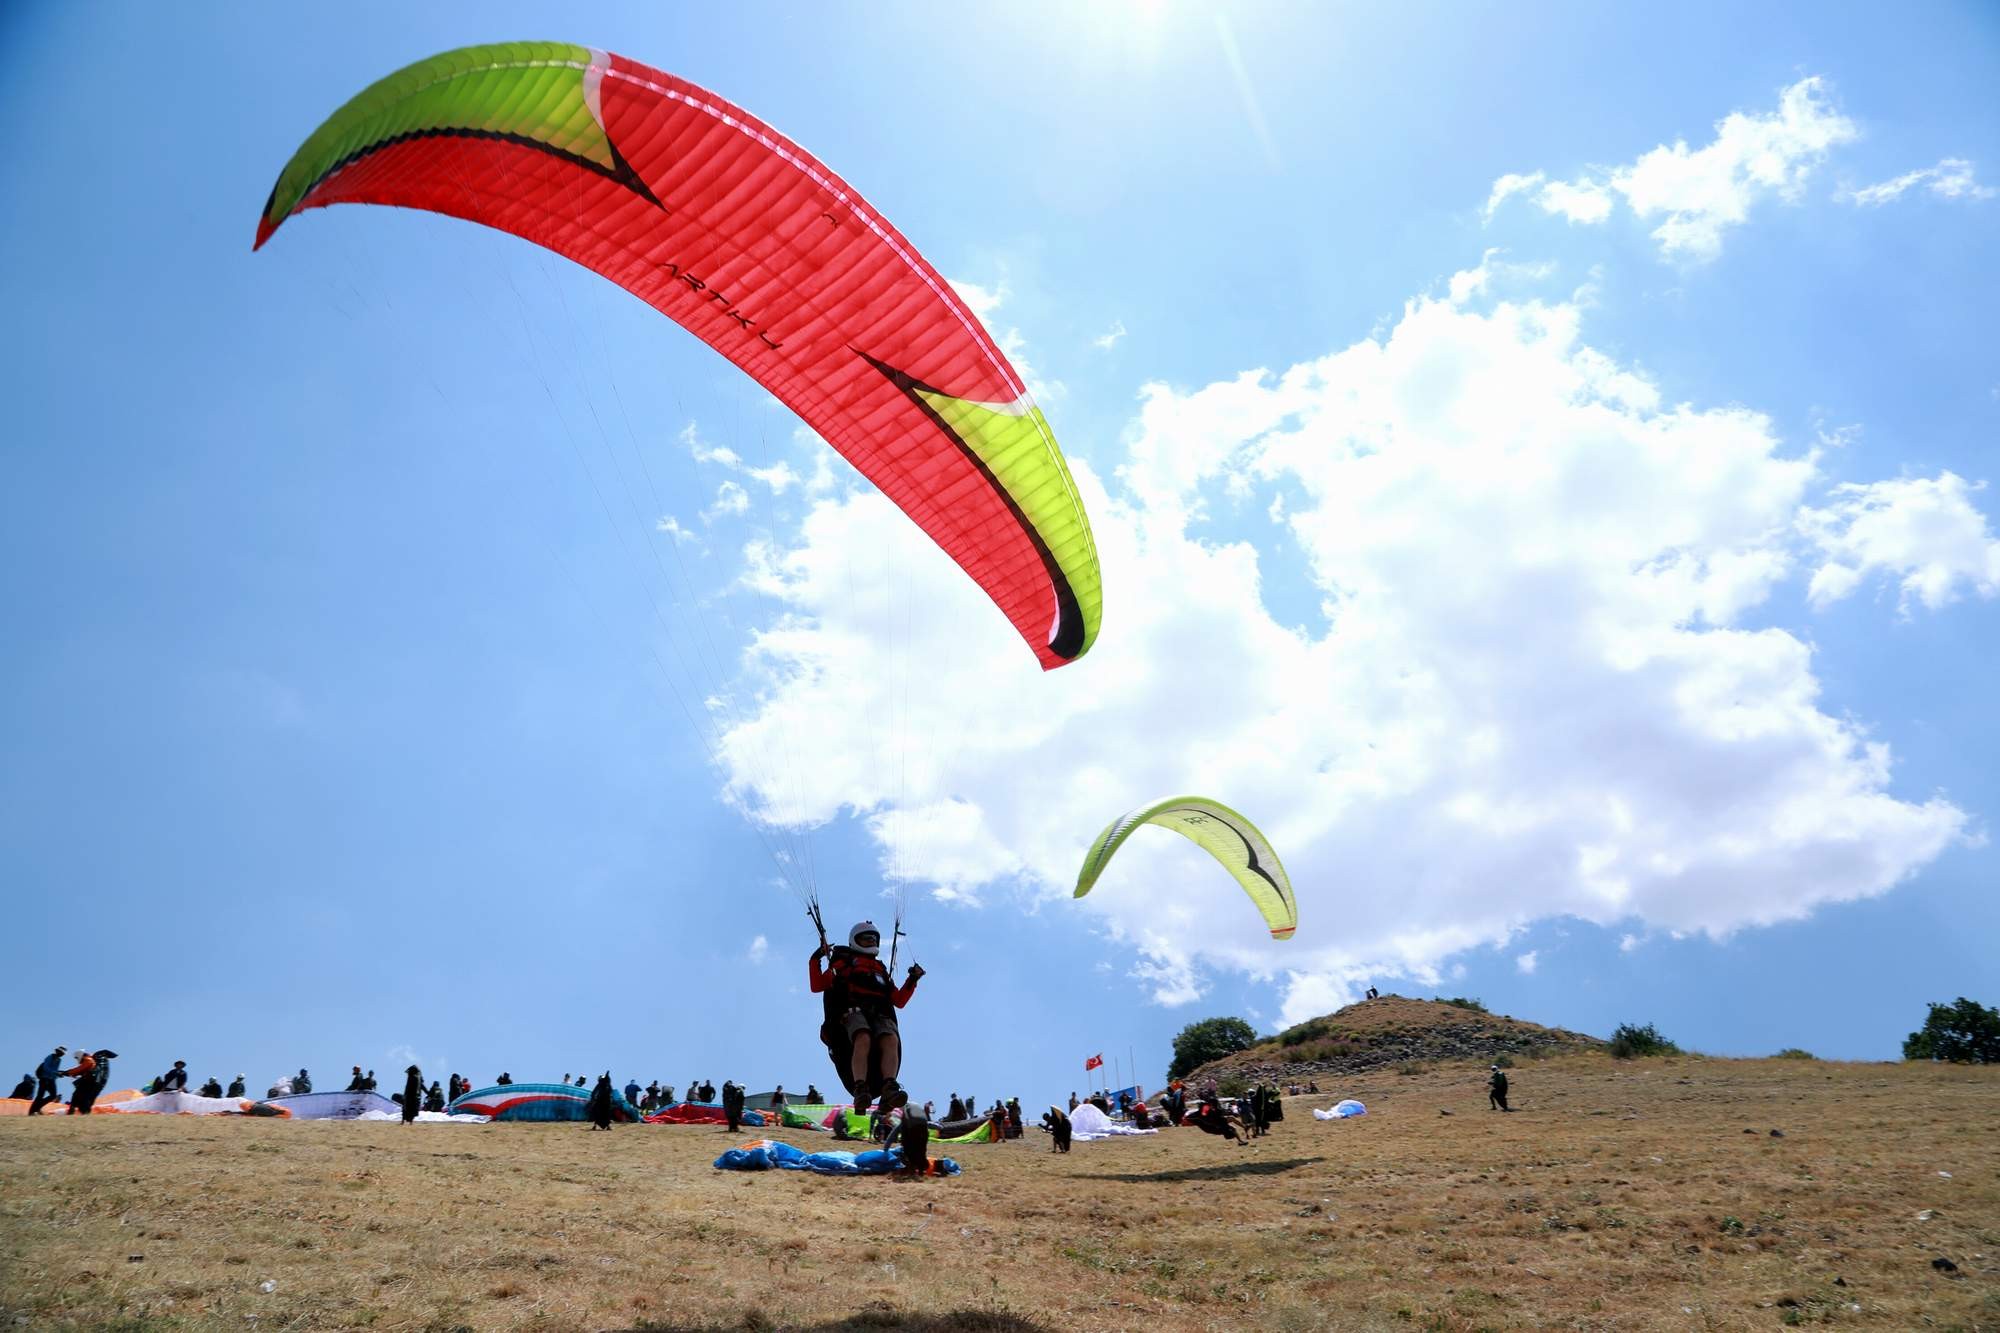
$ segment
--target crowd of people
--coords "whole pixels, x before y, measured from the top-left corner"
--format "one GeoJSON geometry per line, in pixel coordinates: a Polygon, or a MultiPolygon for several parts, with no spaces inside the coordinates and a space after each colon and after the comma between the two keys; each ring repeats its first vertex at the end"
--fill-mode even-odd
{"type": "MultiPolygon", "coordinates": [[[[1271,1125],[1284,1119],[1283,1096],[1318,1094],[1316,1081],[1279,1087],[1270,1081],[1256,1083],[1239,1095],[1225,1098],[1211,1085],[1192,1096],[1177,1079],[1150,1105],[1131,1091],[1069,1093],[1068,1114],[1084,1104],[1139,1129],[1190,1126],[1242,1145],[1267,1134],[1271,1125]]],[[[59,1045],[14,1087],[12,1097],[30,1101],[29,1114],[44,1114],[50,1106],[62,1107],[60,1079],[73,1080],[67,1112],[88,1115],[108,1083],[115,1051],[76,1051],[59,1045]]],[[[982,1121],[992,1124],[995,1143],[1023,1136],[1024,1124],[1019,1098],[996,1099],[982,1111],[975,1095],[951,1092],[941,1122],[933,1101],[905,1107],[900,1119],[878,1102],[870,1123],[870,1136],[884,1143],[900,1123],[936,1125],[958,1135],[976,1130],[982,1121]]],[[[618,1090],[608,1070],[600,1075],[588,1101],[590,1121],[605,1129],[614,1121],[618,1097],[643,1116],[675,1106],[675,1085],[654,1080],[642,1087],[634,1077],[618,1090]]],[[[407,1124],[423,1112],[441,1113],[474,1088],[471,1081],[454,1072],[446,1083],[424,1081],[419,1066],[408,1066],[403,1091],[391,1095],[407,1124]]],[[[740,1130],[749,1095],[745,1087],[727,1079],[719,1091],[711,1080],[688,1081],[686,1102],[721,1107],[729,1131],[740,1130]]],[[[311,1073],[303,1067],[271,1084],[266,1099],[312,1093],[311,1073]]],[[[176,1060],[170,1069],[142,1086],[140,1092],[187,1091],[187,1062],[176,1060]]],[[[1061,1108],[1053,1107],[1039,1120],[1059,1151],[1067,1151],[1070,1122],[1061,1108]]],[[[226,1088],[211,1075],[198,1089],[199,1097],[247,1097],[245,1075],[238,1073],[226,1088]]],[[[1490,1102],[1495,1110],[1509,1111],[1507,1075],[1495,1064],[1489,1083],[1490,1102]]],[[[376,1072],[356,1064],[344,1092],[377,1092],[376,1072]]],[[[766,1100],[773,1111],[795,1103],[780,1083],[766,1100]]],[[[819,1087],[810,1083],[796,1104],[825,1105],[819,1087]]],[[[586,1076],[562,1074],[562,1086],[592,1087],[586,1076]]],[[[835,1118],[835,1137],[850,1138],[844,1119],[835,1118]]],[[[512,1086],[514,1079],[502,1070],[494,1086],[512,1086]]]]}

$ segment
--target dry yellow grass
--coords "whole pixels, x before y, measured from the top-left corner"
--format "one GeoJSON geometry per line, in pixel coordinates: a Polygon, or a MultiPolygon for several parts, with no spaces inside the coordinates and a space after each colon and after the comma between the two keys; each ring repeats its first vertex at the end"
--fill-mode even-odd
{"type": "Polygon", "coordinates": [[[709,1163],[730,1137],[702,1128],[476,1127],[103,1117],[0,1122],[0,1321],[26,1327],[500,1329],[687,1327],[1187,1329],[1769,1328],[1801,1323],[1888,1329],[2000,1329],[2000,1070],[1682,1058],[1620,1064],[1602,1056],[1565,1056],[1515,1069],[1516,1115],[1486,1111],[1482,1068],[1359,1076],[1337,1091],[1369,1101],[1369,1118],[1324,1125],[1297,1098],[1269,1138],[1246,1150],[1188,1130],[1049,1153],[1045,1138],[961,1150],[964,1177],[927,1182],[714,1172],[709,1163]]]}

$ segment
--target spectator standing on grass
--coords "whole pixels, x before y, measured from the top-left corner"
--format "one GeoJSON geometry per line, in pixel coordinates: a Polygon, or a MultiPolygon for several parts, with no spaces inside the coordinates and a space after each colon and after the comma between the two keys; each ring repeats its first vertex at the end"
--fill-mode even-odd
{"type": "Polygon", "coordinates": [[[732,1134],[740,1131],[744,1106],[744,1094],[742,1089],[731,1080],[726,1080],[722,1090],[722,1104],[726,1120],[726,1130],[732,1134]]]}
{"type": "Polygon", "coordinates": [[[421,1107],[423,1096],[423,1086],[422,1073],[419,1066],[413,1064],[406,1069],[405,1087],[399,1099],[401,1105],[402,1123],[407,1124],[414,1122],[421,1107]]]}
{"type": "Polygon", "coordinates": [[[967,1109],[963,1101],[954,1091],[949,1098],[946,1120],[950,1122],[954,1122],[968,1118],[967,1109]]]}
{"type": "Polygon", "coordinates": [[[29,1114],[40,1114],[46,1104],[60,1101],[57,1081],[60,1076],[63,1057],[66,1053],[66,1047],[59,1045],[39,1065],[36,1072],[37,1087],[29,1114]]]}
{"type": "Polygon", "coordinates": [[[770,1105],[773,1110],[782,1110],[787,1104],[787,1099],[781,1083],[775,1089],[772,1095],[770,1105]]]}
{"type": "Polygon", "coordinates": [[[616,1094],[608,1069],[601,1074],[591,1093],[587,1106],[587,1113],[594,1129],[609,1130],[612,1124],[616,1094]]]}
{"type": "Polygon", "coordinates": [[[1508,1104],[1508,1091],[1509,1085],[1507,1076],[1498,1063],[1492,1065],[1489,1081],[1489,1108],[1505,1112],[1512,1110],[1508,1104]]]}

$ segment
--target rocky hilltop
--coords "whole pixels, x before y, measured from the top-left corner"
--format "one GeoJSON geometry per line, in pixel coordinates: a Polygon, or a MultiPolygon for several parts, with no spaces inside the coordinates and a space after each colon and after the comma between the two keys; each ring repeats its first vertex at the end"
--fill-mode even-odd
{"type": "Polygon", "coordinates": [[[1248,1049],[1201,1067],[1188,1077],[1191,1085],[1227,1079],[1270,1080],[1281,1084],[1333,1074],[1348,1074],[1409,1062],[1472,1061],[1490,1063],[1503,1055],[1517,1058],[1589,1050],[1605,1045],[1600,1038],[1487,1012],[1463,1002],[1412,999],[1387,994],[1297,1025],[1248,1049]]]}

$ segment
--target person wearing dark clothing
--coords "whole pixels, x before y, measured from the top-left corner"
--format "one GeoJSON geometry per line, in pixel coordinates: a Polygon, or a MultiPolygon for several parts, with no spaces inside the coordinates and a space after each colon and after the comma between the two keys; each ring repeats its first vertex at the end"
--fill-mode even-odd
{"type": "Polygon", "coordinates": [[[1371,986],[1367,990],[1365,999],[1372,1000],[1379,998],[1379,992],[1375,987],[1371,986]]]}
{"type": "Polygon", "coordinates": [[[1512,1110],[1508,1104],[1508,1078],[1499,1065],[1495,1064],[1491,1068],[1489,1083],[1489,1108],[1505,1112],[1512,1110]]]}
{"type": "Polygon", "coordinates": [[[823,1104],[823,1096],[814,1083],[809,1082],[806,1094],[806,1105],[818,1105],[823,1104]]]}
{"type": "Polygon", "coordinates": [[[708,1104],[713,1104],[716,1100],[716,1090],[712,1082],[704,1081],[699,1090],[699,1101],[708,1104]]]}
{"type": "Polygon", "coordinates": [[[220,1082],[211,1077],[201,1085],[198,1095],[207,1098],[221,1098],[223,1094],[223,1089],[220,1082]]]}
{"type": "Polygon", "coordinates": [[[363,1080],[362,1090],[372,1092],[376,1091],[378,1085],[376,1076],[374,1071],[370,1068],[367,1072],[363,1080]]]}
{"type": "Polygon", "coordinates": [[[9,1096],[13,1099],[32,1099],[36,1091],[36,1084],[32,1075],[24,1075],[9,1096]]]}
{"type": "Polygon", "coordinates": [[[1234,1123],[1213,1095],[1204,1095],[1199,1100],[1195,1110],[1186,1116],[1185,1122],[1207,1133],[1224,1137],[1240,1146],[1247,1144],[1247,1139],[1239,1137],[1234,1123]]]}
{"type": "Polygon", "coordinates": [[[1006,1104],[1007,1130],[1008,1137],[1021,1137],[1024,1131],[1020,1104],[1017,1098],[1010,1098],[1006,1104]]]}
{"type": "Polygon", "coordinates": [[[599,1078],[587,1103],[587,1115],[594,1129],[607,1130],[611,1128],[614,1111],[614,1099],[616,1095],[609,1073],[605,1071],[599,1078]]]}
{"type": "Polygon", "coordinates": [[[946,1121],[955,1122],[969,1118],[967,1108],[957,1094],[953,1092],[948,1105],[946,1121]]]}
{"type": "Polygon", "coordinates": [[[225,1096],[240,1098],[247,1095],[246,1090],[245,1074],[239,1073],[228,1086],[225,1096]]]}
{"type": "Polygon", "coordinates": [[[1069,1094],[1068,1105],[1068,1111],[1073,1113],[1080,1103],[1079,1099],[1074,1091],[1069,1094]]]}
{"type": "Polygon", "coordinates": [[[741,1130],[741,1119],[744,1107],[744,1091],[732,1081],[726,1081],[722,1090],[722,1104],[726,1119],[726,1130],[733,1134],[741,1130]]]}
{"type": "Polygon", "coordinates": [[[307,1070],[303,1066],[293,1080],[293,1094],[304,1094],[309,1093],[313,1090],[311,1080],[307,1070]]]}
{"type": "Polygon", "coordinates": [[[428,1112],[440,1112],[444,1111],[446,1104],[443,1088],[440,1083],[433,1081],[425,1095],[423,1109],[428,1112]]]}
{"type": "Polygon", "coordinates": [[[398,1099],[401,1105],[402,1123],[407,1124],[414,1122],[420,1110],[424,1092],[421,1068],[414,1064],[406,1068],[406,1079],[404,1088],[398,1099]]]}
{"type": "Polygon", "coordinates": [[[904,1171],[911,1176],[928,1175],[930,1167],[928,1149],[931,1133],[931,1126],[921,1110],[914,1106],[906,1106],[897,1134],[897,1145],[900,1149],[904,1171]]]}
{"type": "Polygon", "coordinates": [[[635,1079],[629,1079],[623,1090],[626,1101],[635,1105],[639,1102],[642,1090],[635,1079]]]}
{"type": "Polygon", "coordinates": [[[76,1075],[70,1105],[70,1114],[90,1115],[95,1102],[108,1083],[113,1053],[107,1050],[100,1050],[93,1055],[87,1054],[80,1056],[78,1070],[68,1071],[76,1075]]]}
{"type": "Polygon", "coordinates": [[[461,1077],[455,1073],[450,1076],[447,1094],[448,1100],[454,1102],[467,1090],[461,1077]]]}
{"type": "Polygon", "coordinates": [[[29,1114],[41,1114],[45,1104],[60,1102],[57,1080],[60,1075],[63,1057],[66,1053],[66,1047],[59,1045],[40,1064],[36,1069],[37,1087],[29,1114]]]}
{"type": "Polygon", "coordinates": [[[576,1080],[575,1086],[580,1088],[588,1086],[587,1080],[586,1076],[579,1075],[576,1080]]]}
{"type": "Polygon", "coordinates": [[[787,1104],[787,1099],[781,1084],[776,1086],[770,1101],[771,1108],[775,1110],[782,1110],[787,1104]]]}
{"type": "Polygon", "coordinates": [[[513,1082],[509,1073],[504,1070],[495,1081],[496,1086],[511,1086],[513,1082]]]}
{"type": "Polygon", "coordinates": [[[352,1067],[350,1082],[344,1090],[350,1092],[359,1092],[367,1090],[365,1086],[366,1081],[361,1068],[357,1065],[352,1067]]]}
{"type": "Polygon", "coordinates": [[[157,1080],[158,1091],[185,1091],[187,1082],[185,1061],[176,1061],[171,1069],[157,1080]]]}
{"type": "Polygon", "coordinates": [[[909,1100],[898,1082],[902,1050],[896,1011],[907,1005],[924,970],[913,963],[901,988],[896,986],[886,966],[878,959],[880,934],[872,922],[863,921],[852,926],[846,947],[822,942],[809,959],[809,988],[824,998],[821,1040],[844,1085],[860,1107],[880,1097],[886,1110],[900,1107],[909,1100]]]}
{"type": "Polygon", "coordinates": [[[1072,1140],[1072,1124],[1068,1116],[1059,1108],[1051,1106],[1048,1112],[1043,1115],[1041,1123],[1051,1133],[1051,1144],[1052,1152],[1069,1153],[1072,1140]]]}

